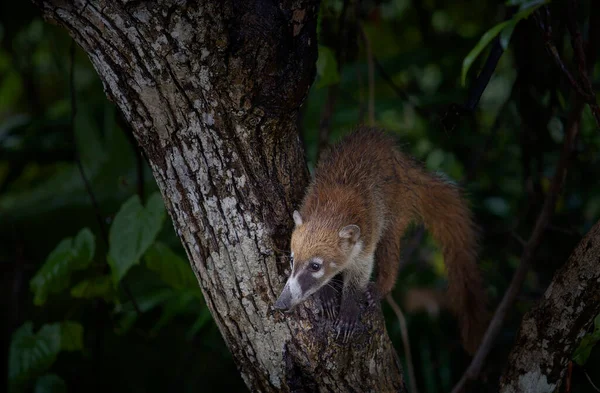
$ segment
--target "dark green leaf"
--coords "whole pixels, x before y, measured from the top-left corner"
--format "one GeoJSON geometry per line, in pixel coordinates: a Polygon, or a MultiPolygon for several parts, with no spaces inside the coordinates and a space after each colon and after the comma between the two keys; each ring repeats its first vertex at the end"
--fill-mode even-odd
{"type": "Polygon", "coordinates": [[[58,376],[54,374],[46,374],[37,379],[34,391],[34,393],[66,393],[67,389],[66,384],[64,380],[58,376]]]}
{"type": "Polygon", "coordinates": [[[80,323],[72,321],[66,321],[60,324],[61,334],[61,349],[67,351],[74,351],[83,350],[83,334],[84,328],[80,323]]]}
{"type": "Polygon", "coordinates": [[[154,241],[162,226],[165,216],[164,205],[159,194],[155,193],[149,199],[145,207],[141,203],[139,197],[135,195],[125,202],[115,217],[110,229],[108,262],[111,267],[113,280],[116,285],[132,266],[139,263],[140,258],[154,241]]]}
{"type": "Polygon", "coordinates": [[[157,241],[156,243],[149,248],[145,255],[146,266],[151,270],[155,271],[165,283],[176,289],[199,289],[197,280],[188,262],[176,254],[166,245],[157,241]]]}
{"type": "Polygon", "coordinates": [[[474,62],[481,53],[487,46],[498,34],[502,33],[501,38],[501,45],[505,50],[507,46],[515,26],[521,20],[529,17],[540,6],[549,2],[549,0],[543,0],[525,1],[513,0],[513,3],[521,5],[518,12],[509,20],[500,23],[496,25],[483,34],[479,41],[466,57],[463,61],[461,76],[461,82],[464,87],[465,86],[467,73],[474,62]]]}
{"type": "Polygon", "coordinates": [[[50,293],[60,292],[68,287],[72,271],[84,270],[91,262],[95,249],[94,236],[88,228],[83,228],[77,235],[74,242],[71,237],[62,240],[50,254],[42,266],[30,282],[30,287],[34,294],[34,305],[43,305],[50,293]]]}
{"type": "Polygon", "coordinates": [[[578,365],[583,366],[587,361],[590,355],[593,348],[599,340],[599,339],[592,335],[588,334],[583,337],[583,338],[574,353],[573,357],[573,361],[577,363],[578,365]]]}
{"type": "Polygon", "coordinates": [[[94,298],[102,298],[107,301],[112,301],[115,297],[116,293],[111,276],[107,275],[103,276],[100,276],[84,280],[76,284],[70,291],[71,295],[76,298],[83,298],[87,299],[94,298]]]}
{"type": "Polygon", "coordinates": [[[483,34],[479,41],[475,46],[468,54],[463,61],[462,67],[461,80],[462,85],[464,86],[466,82],[466,77],[469,70],[471,66],[477,58],[481,53],[487,46],[505,27],[513,22],[510,20],[499,23],[483,34]]]}
{"type": "Polygon", "coordinates": [[[55,361],[61,347],[61,331],[60,324],[49,324],[43,325],[39,332],[34,335],[32,322],[27,322],[22,326],[13,334],[10,346],[9,355],[9,382],[14,391],[26,380],[47,370],[55,361]]]}

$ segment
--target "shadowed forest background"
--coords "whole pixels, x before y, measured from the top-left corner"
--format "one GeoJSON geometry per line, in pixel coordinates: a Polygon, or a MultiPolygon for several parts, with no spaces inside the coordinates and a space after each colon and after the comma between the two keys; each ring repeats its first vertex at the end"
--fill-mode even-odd
{"type": "MultiPolygon", "coordinates": [[[[2,309],[2,383],[14,392],[115,391],[141,392],[248,391],[202,299],[201,291],[163,206],[157,186],[131,132],[113,104],[107,100],[101,83],[89,60],[63,29],[44,22],[38,9],[27,1],[0,4],[0,258],[2,309]]],[[[522,1],[361,1],[323,0],[320,12],[317,75],[301,113],[302,140],[311,170],[321,150],[357,125],[371,121],[395,134],[404,148],[432,171],[440,171],[465,188],[481,230],[480,266],[493,310],[506,290],[541,209],[559,158],[569,119],[577,94],[547,50],[551,40],[566,67],[576,75],[577,65],[565,18],[567,2],[552,1],[547,8],[552,31],[550,38],[528,13],[515,27],[507,47],[474,110],[469,108],[474,82],[495,44],[483,34],[518,12],[522,1]]],[[[600,133],[592,112],[586,104],[564,188],[534,257],[533,266],[483,369],[481,380],[494,386],[502,372],[524,313],[541,297],[553,275],[600,216],[600,133]]],[[[446,281],[441,252],[420,226],[407,233],[400,275],[393,295],[406,315],[417,384],[421,393],[449,392],[471,361],[462,348],[444,296],[446,281]]],[[[599,317],[575,354],[570,374],[571,392],[593,392],[600,383],[599,317]]],[[[405,366],[399,323],[387,302],[383,304],[387,329],[405,366]]],[[[593,20],[600,21],[591,9],[592,0],[578,2],[578,24],[586,40],[593,20]]],[[[589,73],[594,90],[598,90],[598,65],[589,73]]],[[[543,1],[530,2],[537,8],[543,1]]]]}

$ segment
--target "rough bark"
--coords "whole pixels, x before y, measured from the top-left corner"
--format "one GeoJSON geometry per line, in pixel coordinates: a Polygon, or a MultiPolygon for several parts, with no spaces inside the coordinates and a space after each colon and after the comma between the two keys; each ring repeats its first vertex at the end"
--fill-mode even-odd
{"type": "Polygon", "coordinates": [[[380,309],[371,309],[363,314],[364,329],[349,346],[340,345],[332,333],[331,324],[321,318],[312,301],[289,317],[274,311],[273,304],[290,268],[282,250],[287,250],[292,221],[291,216],[309,179],[298,136],[297,113],[313,80],[317,50],[316,23],[319,0],[261,0],[217,1],[35,0],[47,19],[64,26],[89,56],[101,78],[107,95],[120,108],[147,156],[177,232],[183,244],[213,316],[249,388],[253,391],[402,391],[404,387],[397,357],[385,330],[380,309]]]}
{"type": "Polygon", "coordinates": [[[558,391],[567,365],[581,339],[600,310],[600,220],[580,242],[566,264],[556,273],[543,298],[537,306],[526,314],[522,322],[518,338],[510,355],[508,365],[501,380],[501,392],[506,393],[520,392],[547,393],[558,391]]]}

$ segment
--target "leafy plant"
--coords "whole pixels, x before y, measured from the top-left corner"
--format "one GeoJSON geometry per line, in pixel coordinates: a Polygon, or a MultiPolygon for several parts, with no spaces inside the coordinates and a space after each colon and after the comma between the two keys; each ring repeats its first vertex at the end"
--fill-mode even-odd
{"type": "Polygon", "coordinates": [[[92,260],[95,250],[95,239],[93,234],[88,228],[84,228],[73,238],[69,237],[60,242],[50,254],[41,268],[33,278],[30,283],[31,290],[34,292],[34,304],[40,306],[46,302],[48,294],[59,292],[67,288],[70,281],[71,273],[75,271],[87,268],[92,260]]]}
{"type": "Polygon", "coordinates": [[[494,26],[484,33],[476,45],[463,60],[461,76],[461,80],[463,87],[466,83],[466,77],[468,72],[472,65],[478,57],[489,44],[495,38],[500,34],[500,42],[503,49],[507,49],[511,37],[515,27],[520,21],[527,18],[541,6],[550,2],[550,0],[508,0],[506,4],[514,6],[518,5],[519,9],[517,13],[508,20],[500,23],[494,26]]]}
{"type": "Polygon", "coordinates": [[[573,361],[574,361],[581,366],[585,365],[592,351],[595,346],[600,340],[600,313],[594,318],[594,328],[593,332],[585,335],[582,339],[574,353],[573,357],[573,361]]]}
{"type": "Polygon", "coordinates": [[[108,262],[111,267],[113,280],[116,285],[132,266],[139,263],[141,257],[154,241],[162,227],[165,217],[164,205],[159,194],[155,193],[149,198],[145,208],[141,203],[137,194],[125,202],[117,214],[110,228],[108,262]]]}

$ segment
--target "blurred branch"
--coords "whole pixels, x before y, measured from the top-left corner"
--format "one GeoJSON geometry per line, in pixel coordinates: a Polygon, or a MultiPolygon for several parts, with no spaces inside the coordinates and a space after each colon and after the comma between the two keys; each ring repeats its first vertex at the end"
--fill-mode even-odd
{"type": "Polygon", "coordinates": [[[375,97],[374,64],[374,60],[371,43],[365,31],[363,26],[361,24],[360,29],[365,46],[366,53],[367,57],[368,71],[368,87],[369,95],[368,104],[369,126],[373,127],[375,124],[375,97]]]}
{"type": "Polygon", "coordinates": [[[590,40],[588,44],[587,56],[584,49],[584,45],[581,33],[577,23],[577,4],[575,0],[569,0],[567,7],[568,21],[567,25],[571,38],[571,42],[575,55],[575,60],[578,66],[578,80],[573,76],[561,58],[553,41],[549,7],[543,6],[543,15],[539,9],[533,14],[538,26],[543,34],[544,44],[548,52],[571,86],[576,92],[589,106],[599,128],[600,126],[600,110],[592,84],[587,74],[592,67],[588,67],[588,63],[593,64],[595,61],[598,29],[597,23],[592,23],[592,18],[598,18],[598,10],[594,8],[594,2],[591,4],[592,10],[590,18],[590,40]]]}
{"type": "MultiPolygon", "coordinates": [[[[317,150],[317,161],[322,151],[328,146],[331,123],[331,119],[334,112],[338,94],[339,94],[339,83],[327,87],[328,89],[326,103],[323,110],[319,124],[317,150]]],[[[339,18],[338,38],[335,50],[335,55],[337,62],[337,69],[338,73],[341,72],[345,59],[343,52],[347,43],[346,21],[346,17],[350,0],[344,0],[341,12],[339,18]]]]}
{"type": "Polygon", "coordinates": [[[584,370],[584,373],[588,381],[594,389],[595,390],[598,392],[600,392],[600,388],[597,387],[593,382],[591,378],[588,373],[584,370]]]}
{"type": "Polygon", "coordinates": [[[537,249],[541,242],[543,234],[550,222],[550,218],[555,208],[557,200],[562,190],[566,176],[571,154],[575,140],[579,132],[580,122],[584,103],[578,99],[571,113],[559,161],[541,211],[538,216],[531,236],[525,245],[521,258],[520,264],[492,319],[480,346],[475,356],[467,370],[452,392],[455,393],[462,392],[468,382],[477,379],[480,373],[487,356],[492,348],[493,344],[501,329],[507,313],[511,309],[529,270],[533,263],[533,258],[537,249]]]}
{"type": "Polygon", "coordinates": [[[567,372],[565,380],[565,393],[571,393],[572,380],[573,362],[571,361],[569,361],[567,369],[567,372]]]}
{"type": "Polygon", "coordinates": [[[432,46],[431,44],[433,36],[431,26],[431,21],[432,15],[425,7],[425,2],[418,0],[412,0],[412,7],[415,11],[417,15],[417,20],[419,28],[423,41],[424,46],[428,47],[432,46]]]}
{"type": "Polygon", "coordinates": [[[406,359],[410,385],[410,393],[418,393],[418,391],[416,383],[416,379],[412,357],[407,325],[406,324],[406,320],[400,308],[391,295],[390,293],[385,297],[388,303],[394,312],[398,320],[400,326],[405,355],[406,359]]]}
{"type": "Polygon", "coordinates": [[[75,41],[72,39],[70,50],[70,72],[69,81],[71,112],[71,130],[73,138],[74,152],[74,157],[84,185],[93,207],[103,241],[108,245],[108,235],[104,223],[104,219],[97,200],[84,170],[79,151],[75,134],[75,121],[77,110],[75,83],[75,41]]]}

